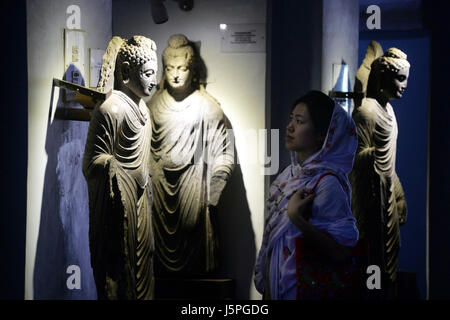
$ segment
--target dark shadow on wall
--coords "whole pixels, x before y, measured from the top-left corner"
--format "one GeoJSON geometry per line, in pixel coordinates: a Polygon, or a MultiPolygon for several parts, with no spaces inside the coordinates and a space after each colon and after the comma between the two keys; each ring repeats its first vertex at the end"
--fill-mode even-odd
{"type": "MultiPolygon", "coordinates": [[[[255,237],[252,225],[250,209],[248,203],[247,196],[240,164],[236,162],[236,166],[224,190],[218,206],[217,213],[218,228],[219,234],[220,262],[219,274],[225,278],[235,279],[236,299],[250,299],[249,295],[256,257],[255,237]]],[[[235,159],[239,159],[236,152],[235,150],[235,159]]]]}
{"type": "MultiPolygon", "coordinates": [[[[270,39],[268,47],[271,52],[267,67],[270,73],[269,84],[271,93],[270,100],[270,129],[280,129],[279,141],[280,151],[279,166],[280,170],[290,165],[291,160],[289,154],[284,147],[285,143],[285,133],[288,122],[291,105],[298,98],[310,90],[321,88],[322,27],[322,1],[312,1],[284,0],[282,1],[270,1],[269,11],[270,21],[269,29],[270,39]]],[[[277,174],[272,174],[269,182],[276,180],[277,174]]]]}
{"type": "MultiPolygon", "coordinates": [[[[235,283],[235,299],[249,299],[249,295],[256,257],[255,237],[251,219],[251,214],[249,206],[241,168],[237,151],[235,147],[234,152],[234,159],[235,167],[231,176],[222,194],[217,210],[217,216],[220,255],[219,268],[218,272],[221,277],[234,279],[235,283]]],[[[199,84],[206,88],[208,72],[206,64],[201,55],[201,41],[192,42],[194,50],[194,54],[198,57],[197,63],[196,76],[199,80],[199,84]]],[[[233,127],[227,116],[226,118],[232,129],[233,127]]]]}
{"type": "MultiPolygon", "coordinates": [[[[234,280],[235,288],[235,298],[240,299],[249,299],[249,295],[256,256],[256,251],[254,231],[252,227],[251,216],[242,174],[241,168],[237,160],[238,157],[236,149],[234,151],[235,157],[234,161],[235,167],[225,188],[224,189],[217,207],[213,213],[217,215],[215,222],[216,223],[219,243],[219,267],[217,271],[210,275],[213,278],[230,278],[234,280]]],[[[196,58],[196,62],[194,74],[194,78],[198,80],[195,84],[195,89],[206,88],[207,84],[208,71],[206,64],[201,55],[201,41],[192,41],[188,40],[194,51],[196,58]]],[[[160,83],[166,89],[167,85],[164,74],[160,83]]],[[[196,298],[197,293],[190,293],[192,297],[196,298]]],[[[228,117],[226,122],[230,123],[228,117]]]]}
{"type": "MultiPolygon", "coordinates": [[[[81,168],[85,142],[89,123],[85,122],[55,119],[51,121],[54,92],[52,88],[49,117],[45,147],[48,156],[44,179],[40,224],[37,245],[33,279],[34,291],[34,299],[96,299],[96,291],[90,264],[90,257],[88,241],[89,215],[87,186],[83,176],[81,168]],[[69,289],[67,285],[67,279],[74,273],[66,274],[67,268],[72,265],[80,266],[80,289],[69,289]]],[[[60,91],[56,108],[71,107],[81,107],[73,101],[64,102],[63,90],[60,91]]]]}

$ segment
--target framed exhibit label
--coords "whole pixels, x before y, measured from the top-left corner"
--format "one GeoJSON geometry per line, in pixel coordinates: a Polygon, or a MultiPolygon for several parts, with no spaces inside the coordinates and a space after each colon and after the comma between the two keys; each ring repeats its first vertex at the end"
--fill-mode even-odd
{"type": "Polygon", "coordinates": [[[91,49],[93,48],[89,49],[89,54],[90,58],[89,59],[90,63],[89,74],[89,86],[94,89],[97,85],[99,80],[102,63],[102,58],[105,52],[105,50],[99,49],[91,49]]]}
{"type": "Polygon", "coordinates": [[[240,52],[266,52],[266,24],[220,24],[221,40],[221,52],[227,53],[240,52]]]}
{"type": "MultiPolygon", "coordinates": [[[[65,80],[72,83],[84,86],[86,82],[85,77],[86,74],[85,69],[85,31],[77,29],[64,29],[64,60],[65,80]]],[[[74,92],[66,91],[66,101],[74,100],[75,94],[74,92]]]]}

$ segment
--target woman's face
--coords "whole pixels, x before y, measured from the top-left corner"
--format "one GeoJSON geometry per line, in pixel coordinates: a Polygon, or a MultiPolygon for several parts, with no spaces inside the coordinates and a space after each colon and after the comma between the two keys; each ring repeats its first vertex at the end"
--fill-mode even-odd
{"type": "Polygon", "coordinates": [[[291,112],[288,125],[286,131],[285,145],[288,150],[296,152],[309,152],[309,153],[317,151],[321,146],[321,140],[315,129],[307,107],[305,103],[299,103],[291,112]]]}
{"type": "Polygon", "coordinates": [[[400,99],[402,96],[407,86],[408,79],[409,75],[409,67],[400,70],[396,73],[389,73],[384,80],[383,86],[382,86],[388,99],[391,100],[400,99]]]}

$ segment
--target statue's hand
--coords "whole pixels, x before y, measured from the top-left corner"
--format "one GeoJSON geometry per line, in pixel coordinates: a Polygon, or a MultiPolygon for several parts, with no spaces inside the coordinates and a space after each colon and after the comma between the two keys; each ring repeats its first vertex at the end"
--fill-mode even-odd
{"type": "Polygon", "coordinates": [[[397,210],[399,218],[399,224],[402,225],[406,222],[407,218],[407,206],[406,201],[402,193],[402,196],[401,196],[396,199],[397,203],[397,210]]]}
{"type": "Polygon", "coordinates": [[[114,157],[113,155],[105,154],[101,154],[96,160],[97,165],[101,166],[102,169],[104,169],[108,167],[111,161],[114,157]]]}
{"type": "Polygon", "coordinates": [[[217,206],[218,204],[222,193],[227,181],[224,177],[218,175],[212,177],[210,186],[209,201],[208,206],[218,207],[217,206]]]}
{"type": "Polygon", "coordinates": [[[403,188],[397,174],[395,174],[393,184],[394,182],[394,190],[397,206],[397,210],[399,218],[399,224],[402,225],[406,222],[407,218],[407,205],[403,188]]]}
{"type": "Polygon", "coordinates": [[[94,176],[103,175],[108,172],[109,169],[111,165],[111,161],[114,157],[112,155],[106,154],[100,154],[94,159],[93,160],[87,168],[87,175],[90,176],[94,176]]]}

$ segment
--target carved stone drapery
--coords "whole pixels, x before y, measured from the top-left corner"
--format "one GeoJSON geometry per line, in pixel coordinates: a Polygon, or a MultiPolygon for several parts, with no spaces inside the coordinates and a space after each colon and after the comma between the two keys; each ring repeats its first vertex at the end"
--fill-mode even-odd
{"type": "Polygon", "coordinates": [[[361,105],[354,110],[352,116],[357,126],[358,138],[358,148],[352,171],[349,176],[352,186],[352,210],[357,220],[360,238],[368,240],[369,246],[369,260],[371,264],[379,265],[389,283],[394,283],[397,277],[398,259],[400,247],[400,225],[406,221],[406,204],[404,192],[395,170],[398,129],[394,111],[389,101],[401,98],[406,87],[409,74],[409,64],[404,53],[393,47],[380,56],[377,52],[381,50],[379,44],[371,42],[365,59],[358,74],[360,83],[367,84],[367,97],[363,99],[361,105]]]}
{"type": "Polygon", "coordinates": [[[231,127],[217,102],[204,91],[197,90],[181,102],[175,101],[165,89],[155,94],[150,103],[153,134],[152,139],[152,161],[154,200],[154,221],[156,250],[162,274],[199,275],[213,271],[217,266],[217,238],[213,208],[217,205],[218,199],[233,168],[234,156],[227,131],[231,127]]]}
{"type": "Polygon", "coordinates": [[[152,299],[154,292],[153,257],[154,253],[154,244],[151,215],[152,201],[150,157],[151,124],[148,110],[142,98],[149,95],[152,88],[156,85],[155,72],[157,65],[155,47],[153,40],[139,36],[135,36],[127,41],[115,36],[108,46],[103,62],[101,77],[98,88],[103,92],[115,89],[106,101],[94,110],[91,117],[83,162],[83,172],[88,185],[90,214],[89,238],[91,254],[91,261],[99,299],[152,299]]]}

